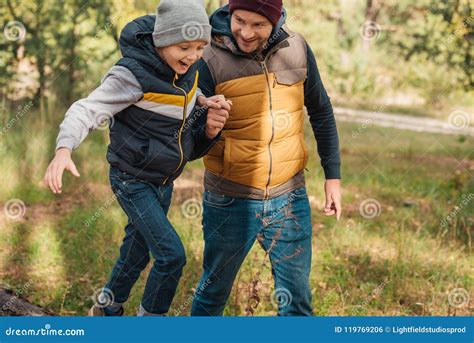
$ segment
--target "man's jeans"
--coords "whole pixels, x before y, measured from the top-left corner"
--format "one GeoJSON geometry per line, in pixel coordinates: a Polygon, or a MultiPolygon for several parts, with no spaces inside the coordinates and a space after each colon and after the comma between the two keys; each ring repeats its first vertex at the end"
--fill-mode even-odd
{"type": "Polygon", "coordinates": [[[136,178],[115,168],[110,169],[110,180],[113,191],[117,197],[118,201],[128,217],[128,223],[125,228],[126,235],[120,249],[120,255],[116,262],[106,286],[113,294],[115,303],[124,303],[128,298],[132,287],[150,260],[150,252],[155,261],[148,277],[141,304],[146,311],[152,314],[167,314],[173,298],[186,261],[184,248],[181,240],[166,216],[170,205],[173,186],[158,186],[136,178]]]}
{"type": "Polygon", "coordinates": [[[203,267],[203,273],[192,307],[192,315],[201,316],[217,316],[222,314],[230,293],[235,278],[243,261],[256,240],[269,255],[275,286],[272,303],[278,306],[278,315],[312,315],[311,296],[309,277],[311,266],[311,243],[312,235],[311,212],[305,188],[301,188],[270,200],[255,200],[219,195],[205,191],[203,197],[203,227],[205,243],[203,267]]]}

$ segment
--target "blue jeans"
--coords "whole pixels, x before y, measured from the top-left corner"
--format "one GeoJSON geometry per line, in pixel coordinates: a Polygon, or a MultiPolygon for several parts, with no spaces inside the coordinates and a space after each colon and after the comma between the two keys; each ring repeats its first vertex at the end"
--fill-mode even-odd
{"type": "Polygon", "coordinates": [[[128,223],[125,228],[126,235],[120,248],[120,255],[116,262],[109,279],[105,287],[112,291],[115,303],[123,303],[128,299],[131,289],[150,260],[150,252],[154,259],[154,263],[147,280],[141,304],[146,311],[155,314],[167,314],[173,298],[186,261],[184,248],[180,238],[166,216],[170,206],[173,187],[172,185],[160,186],[149,183],[112,167],[110,171],[110,181],[112,188],[122,208],[128,216],[128,223]]]}
{"type": "Polygon", "coordinates": [[[268,254],[272,267],[275,289],[272,295],[272,302],[278,309],[278,315],[312,315],[311,296],[309,277],[311,266],[311,243],[312,237],[311,212],[305,187],[269,200],[255,200],[219,195],[205,191],[203,197],[203,227],[205,243],[202,278],[195,294],[191,314],[198,316],[217,316],[222,314],[231,291],[232,285],[243,261],[256,240],[268,254]]]}

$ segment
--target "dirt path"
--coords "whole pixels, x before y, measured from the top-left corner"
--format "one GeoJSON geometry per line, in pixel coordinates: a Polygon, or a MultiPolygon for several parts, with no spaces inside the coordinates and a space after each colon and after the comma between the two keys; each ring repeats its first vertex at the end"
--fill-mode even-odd
{"type": "Polygon", "coordinates": [[[371,112],[367,111],[335,107],[334,112],[338,121],[351,122],[363,124],[368,126],[373,125],[413,131],[457,135],[465,135],[474,137],[474,127],[468,126],[469,122],[468,114],[463,112],[456,113],[451,117],[451,120],[445,121],[429,118],[418,117],[409,115],[399,114],[391,114],[375,111],[371,112]]]}
{"type": "MultiPolygon", "coordinates": [[[[14,202],[9,210],[7,203],[0,203],[0,228],[13,222],[41,222],[60,213],[65,216],[75,208],[87,206],[91,202],[91,197],[97,201],[107,201],[113,193],[108,185],[86,182],[81,187],[70,193],[66,193],[51,202],[44,204],[26,204],[13,198],[14,202]],[[15,216],[20,217],[12,221],[8,214],[15,216]]],[[[203,178],[204,170],[185,170],[180,178],[175,181],[173,196],[173,203],[180,204],[190,198],[199,198],[203,190],[203,178]]]]}

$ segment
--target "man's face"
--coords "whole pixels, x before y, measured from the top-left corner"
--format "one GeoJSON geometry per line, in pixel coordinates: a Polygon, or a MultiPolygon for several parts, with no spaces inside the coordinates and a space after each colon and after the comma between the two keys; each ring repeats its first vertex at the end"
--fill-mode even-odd
{"type": "Polygon", "coordinates": [[[183,42],[178,44],[165,47],[161,48],[157,48],[157,52],[174,71],[178,74],[185,74],[189,70],[190,66],[198,61],[202,57],[204,49],[207,43],[202,41],[191,41],[189,42],[183,42]]]}
{"type": "Polygon", "coordinates": [[[265,17],[257,13],[244,10],[238,9],[233,12],[231,19],[231,30],[236,40],[241,51],[247,53],[252,53],[263,47],[269,39],[273,29],[271,22],[265,17]]]}

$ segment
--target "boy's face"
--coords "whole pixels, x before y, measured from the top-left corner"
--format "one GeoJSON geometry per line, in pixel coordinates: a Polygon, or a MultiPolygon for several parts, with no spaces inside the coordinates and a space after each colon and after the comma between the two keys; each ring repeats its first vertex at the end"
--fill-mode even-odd
{"type": "Polygon", "coordinates": [[[231,30],[236,40],[241,51],[247,53],[252,53],[258,50],[266,44],[272,32],[273,27],[270,21],[265,17],[257,13],[244,10],[238,9],[233,12],[231,19],[231,30]]]}
{"type": "Polygon", "coordinates": [[[173,70],[178,74],[185,74],[189,70],[190,66],[198,61],[202,56],[204,49],[208,42],[200,41],[191,41],[189,42],[183,42],[178,44],[160,48],[156,48],[158,53],[173,70]]]}

